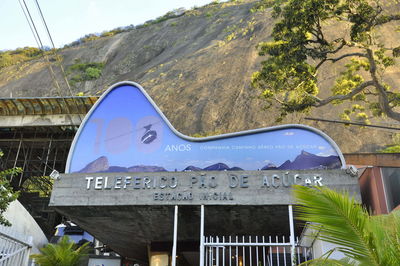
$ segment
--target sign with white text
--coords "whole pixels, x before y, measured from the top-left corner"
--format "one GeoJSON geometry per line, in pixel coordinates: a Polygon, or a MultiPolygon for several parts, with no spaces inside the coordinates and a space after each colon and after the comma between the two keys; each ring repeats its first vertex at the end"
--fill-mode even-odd
{"type": "Polygon", "coordinates": [[[310,127],[301,125],[287,125],[253,130],[203,138],[195,138],[186,136],[175,130],[166,118],[146,93],[139,85],[131,82],[123,82],[111,87],[98,101],[87,115],[74,139],[67,162],[66,173],[137,172],[178,172],[264,170],[338,169],[346,167],[343,156],[335,143],[323,133],[310,127]]]}
{"type": "Polygon", "coordinates": [[[279,171],[275,170],[267,171],[218,171],[184,172],[146,173],[108,173],[86,174],[64,174],[55,184],[56,193],[52,197],[52,204],[57,206],[90,205],[195,205],[201,204],[210,205],[271,205],[292,204],[291,189],[292,185],[315,186],[327,186],[334,189],[358,192],[357,178],[353,178],[343,170],[338,170],[307,170],[279,171]]]}

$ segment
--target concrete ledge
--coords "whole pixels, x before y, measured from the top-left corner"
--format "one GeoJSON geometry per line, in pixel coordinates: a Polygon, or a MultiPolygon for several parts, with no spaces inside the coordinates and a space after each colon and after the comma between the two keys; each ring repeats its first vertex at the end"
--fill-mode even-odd
{"type": "Polygon", "coordinates": [[[0,116],[1,127],[18,127],[41,126],[72,126],[74,125],[79,126],[84,116],[84,115],[75,114],[69,115],[71,114],[59,114],[57,115],[34,115],[12,116],[0,116]]]}
{"type": "MultiPolygon", "coordinates": [[[[172,233],[174,218],[174,205],[179,205],[179,238],[178,249],[186,241],[199,242],[200,205],[205,205],[205,217],[206,235],[235,235],[289,235],[289,227],[288,204],[292,204],[291,184],[295,183],[302,184],[319,182],[323,185],[339,190],[345,190],[360,199],[358,179],[347,174],[345,170],[305,170],[303,171],[231,171],[187,172],[131,173],[63,174],[60,179],[55,181],[50,203],[57,211],[66,216],[104,243],[123,256],[146,261],[148,245],[154,242],[170,243],[173,237],[172,233]]],[[[300,223],[295,226],[297,232],[301,232],[300,223]]]]}
{"type": "Polygon", "coordinates": [[[365,166],[370,166],[393,167],[400,167],[400,153],[361,153],[359,154],[344,154],[345,160],[348,165],[365,166]]]}
{"type": "Polygon", "coordinates": [[[292,184],[306,185],[324,185],[339,190],[346,190],[351,194],[355,194],[360,199],[358,179],[350,176],[343,170],[325,170],[277,171],[272,170],[268,171],[227,171],[193,172],[131,173],[62,174],[60,179],[55,181],[49,206],[89,206],[144,205],[270,205],[294,204],[290,188],[292,184]]]}

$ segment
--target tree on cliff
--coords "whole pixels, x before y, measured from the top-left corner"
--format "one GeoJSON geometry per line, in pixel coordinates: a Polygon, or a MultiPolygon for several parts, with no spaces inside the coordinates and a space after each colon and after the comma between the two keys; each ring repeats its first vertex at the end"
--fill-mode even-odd
{"type": "Polygon", "coordinates": [[[273,102],[279,102],[280,118],[292,112],[306,112],[315,107],[320,107],[329,104],[337,104],[351,100],[354,104],[342,114],[342,119],[349,120],[351,115],[355,115],[359,118],[366,120],[369,115],[380,116],[384,115],[400,122],[400,94],[397,88],[393,88],[385,82],[385,75],[390,68],[396,66],[396,57],[400,57],[400,37],[396,39],[398,43],[394,45],[387,44],[379,34],[383,29],[397,35],[400,30],[400,0],[290,0],[281,6],[275,6],[274,11],[275,15],[281,18],[275,25],[272,33],[273,41],[259,43],[259,54],[268,58],[262,62],[262,68],[253,74],[252,81],[253,86],[262,90],[262,95],[270,107],[273,102]],[[322,98],[319,92],[318,72],[323,65],[336,64],[345,61],[345,69],[337,78],[335,82],[330,88],[330,95],[322,98]]]}

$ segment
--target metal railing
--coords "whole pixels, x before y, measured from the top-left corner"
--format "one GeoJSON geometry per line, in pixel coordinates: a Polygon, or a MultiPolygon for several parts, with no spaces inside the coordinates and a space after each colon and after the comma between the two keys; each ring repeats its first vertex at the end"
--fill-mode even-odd
{"type": "Polygon", "coordinates": [[[311,259],[311,248],[301,247],[296,244],[292,253],[292,244],[286,241],[290,239],[288,238],[275,236],[275,237],[242,236],[214,237],[205,237],[204,245],[205,247],[205,266],[254,266],[277,266],[296,265],[311,259]]]}
{"type": "Polygon", "coordinates": [[[24,266],[28,265],[29,261],[29,257],[32,245],[32,237],[25,236],[13,231],[10,227],[0,226],[0,266],[24,266]]]}

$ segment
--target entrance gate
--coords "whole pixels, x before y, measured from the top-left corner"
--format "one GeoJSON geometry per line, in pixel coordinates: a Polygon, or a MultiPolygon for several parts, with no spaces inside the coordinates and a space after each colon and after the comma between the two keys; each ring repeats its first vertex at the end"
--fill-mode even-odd
{"type": "MultiPolygon", "coordinates": [[[[199,265],[202,266],[257,266],[288,266],[297,265],[308,260],[312,259],[311,254],[311,248],[302,247],[298,245],[299,239],[295,239],[293,215],[293,209],[292,205],[288,205],[288,210],[290,234],[289,237],[253,236],[204,236],[204,205],[201,205],[200,224],[200,258],[199,265]]],[[[177,235],[178,213],[178,206],[175,206],[174,219],[174,236],[172,252],[172,266],[176,266],[177,235]]]]}
{"type": "MultiPolygon", "coordinates": [[[[204,244],[205,248],[204,261],[206,266],[274,266],[276,265],[281,266],[292,265],[291,259],[292,255],[291,249],[292,247],[291,243],[286,241],[285,236],[279,237],[264,236],[260,237],[256,236],[244,236],[214,237],[210,236],[205,238],[204,244]]],[[[296,265],[311,259],[311,248],[307,248],[296,245],[294,249],[294,264],[296,265]]],[[[295,242],[298,243],[298,237],[295,242]]]]}

